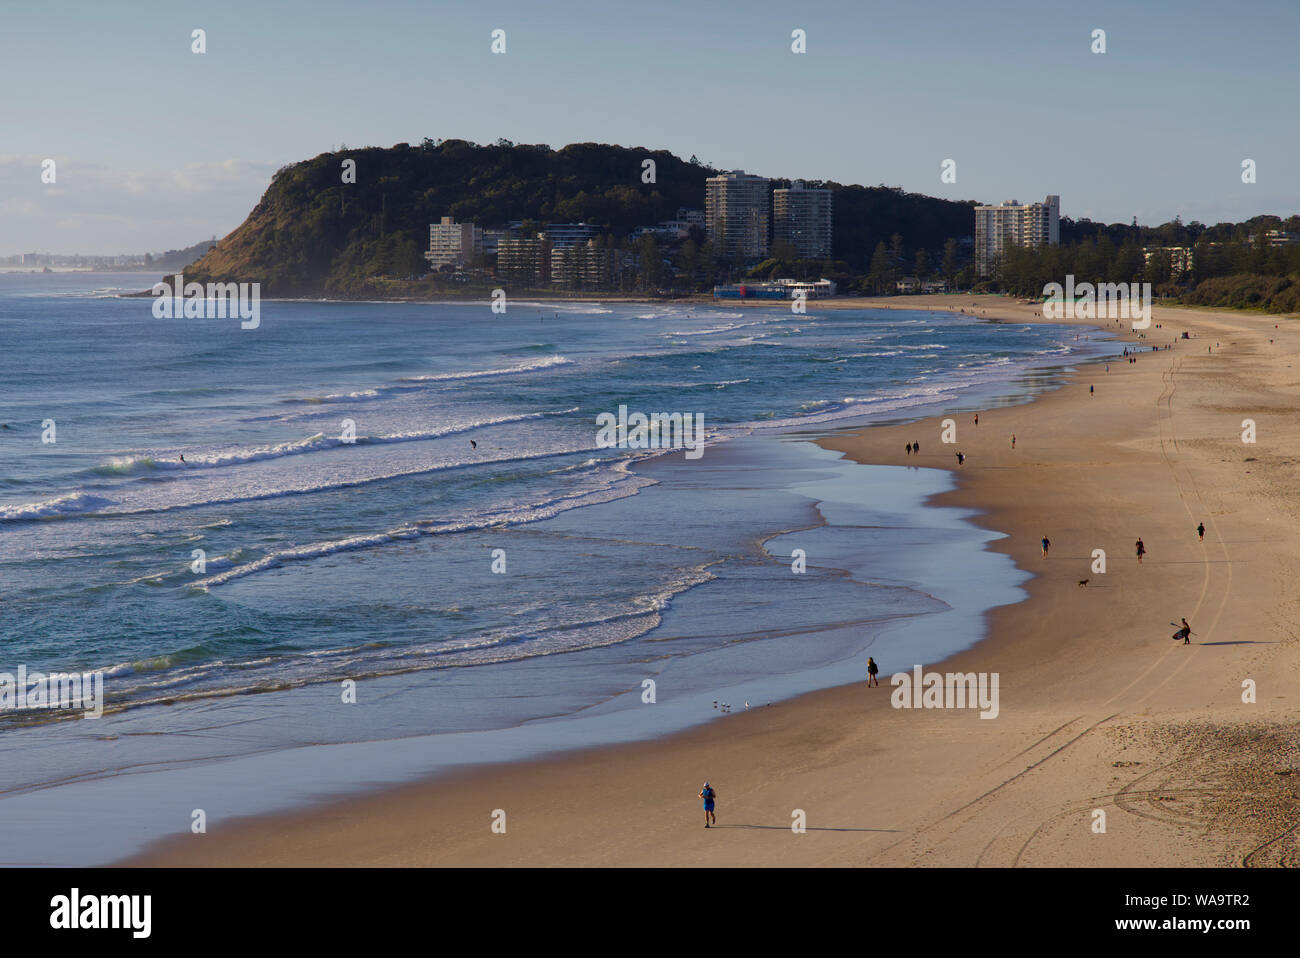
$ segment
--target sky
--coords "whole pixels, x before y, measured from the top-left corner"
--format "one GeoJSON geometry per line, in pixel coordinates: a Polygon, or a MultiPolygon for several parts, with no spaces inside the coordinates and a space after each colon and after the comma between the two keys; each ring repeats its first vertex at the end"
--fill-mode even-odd
{"type": "Polygon", "coordinates": [[[550,144],[594,141],[667,150],[717,166],[772,176],[894,186],[929,195],[994,203],[1060,194],[1062,216],[1155,225],[1176,217],[1210,223],[1300,212],[1300,0],[1098,0],[902,0],[726,0],[541,0],[447,3],[440,0],[92,0],[0,1],[0,255],[28,252],[115,254],[183,247],[234,230],[258,201],[276,169],[331,149],[445,138],[550,144]],[[194,29],[206,31],[206,53],[191,52],[194,29]],[[506,53],[490,51],[494,29],[505,30],[506,53]],[[806,53],[791,52],[793,30],[805,31],[806,53]],[[940,182],[942,164],[956,162],[956,183],[940,182]],[[1255,160],[1256,183],[1241,182],[1245,159],[1255,160]],[[45,159],[54,159],[55,183],[41,182],[45,159]],[[1091,52],[1098,29],[1105,31],[1105,53],[1091,52]]]}

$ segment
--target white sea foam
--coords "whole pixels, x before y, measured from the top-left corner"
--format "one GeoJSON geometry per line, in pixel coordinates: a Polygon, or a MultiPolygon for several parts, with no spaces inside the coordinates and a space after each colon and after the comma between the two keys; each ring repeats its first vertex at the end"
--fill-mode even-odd
{"type": "Polygon", "coordinates": [[[34,502],[14,505],[0,506],[0,522],[21,521],[50,517],[91,513],[114,504],[113,500],[83,492],[74,492],[50,499],[34,502]]]}

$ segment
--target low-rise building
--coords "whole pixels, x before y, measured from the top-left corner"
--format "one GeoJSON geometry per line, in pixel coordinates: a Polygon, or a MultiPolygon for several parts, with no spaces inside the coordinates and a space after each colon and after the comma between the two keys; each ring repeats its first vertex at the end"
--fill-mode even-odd
{"type": "Polygon", "coordinates": [[[552,246],[546,238],[503,237],[498,241],[497,264],[497,276],[501,281],[532,288],[546,287],[550,280],[550,261],[552,246]]]}
{"type": "Polygon", "coordinates": [[[551,242],[553,248],[565,248],[582,245],[601,234],[601,228],[593,224],[583,223],[553,223],[547,225],[544,232],[545,238],[551,242]]]}
{"type": "Polygon", "coordinates": [[[815,281],[786,279],[746,282],[714,286],[713,293],[715,299],[770,299],[785,300],[794,299],[800,293],[809,299],[830,297],[836,295],[837,285],[833,280],[821,279],[815,281]]]}
{"type": "Polygon", "coordinates": [[[609,290],[614,288],[617,277],[619,257],[617,251],[608,248],[598,239],[592,239],[583,245],[552,248],[550,263],[551,284],[557,288],[579,290],[609,290]]]}

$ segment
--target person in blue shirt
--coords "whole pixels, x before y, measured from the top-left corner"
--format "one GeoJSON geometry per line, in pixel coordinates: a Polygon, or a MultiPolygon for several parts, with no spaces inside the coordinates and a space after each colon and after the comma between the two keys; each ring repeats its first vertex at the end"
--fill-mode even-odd
{"type": "Polygon", "coordinates": [[[714,812],[716,793],[709,783],[705,782],[699,796],[703,799],[704,804],[705,820],[705,828],[710,827],[710,820],[716,825],[716,818],[714,812]]]}

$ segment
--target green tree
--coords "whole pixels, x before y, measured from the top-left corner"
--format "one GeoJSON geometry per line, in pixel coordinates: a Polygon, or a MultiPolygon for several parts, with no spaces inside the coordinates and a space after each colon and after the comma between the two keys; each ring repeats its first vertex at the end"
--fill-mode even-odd
{"type": "Polygon", "coordinates": [[[643,291],[652,292],[662,287],[664,274],[663,265],[658,247],[653,236],[646,234],[641,237],[637,244],[636,249],[640,286],[643,291]]]}
{"type": "Polygon", "coordinates": [[[958,243],[956,239],[950,237],[945,241],[942,265],[942,272],[950,288],[955,287],[958,268],[958,243]]]}
{"type": "Polygon", "coordinates": [[[894,261],[884,243],[880,240],[873,254],[868,275],[868,282],[875,293],[880,294],[892,291],[897,278],[897,272],[894,261]]]}

